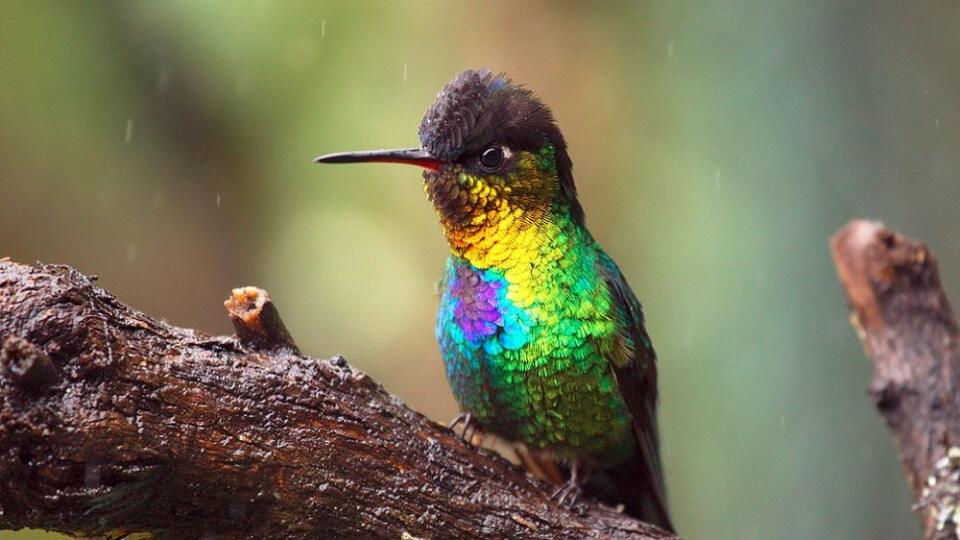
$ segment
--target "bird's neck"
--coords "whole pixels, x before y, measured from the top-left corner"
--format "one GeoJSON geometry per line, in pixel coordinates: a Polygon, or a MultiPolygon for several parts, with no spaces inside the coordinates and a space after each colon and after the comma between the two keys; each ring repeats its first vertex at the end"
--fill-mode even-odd
{"type": "Polygon", "coordinates": [[[564,175],[557,167],[554,146],[547,144],[538,152],[520,151],[518,165],[514,171],[505,176],[478,177],[462,170],[457,174],[425,175],[424,188],[436,211],[453,255],[465,259],[478,268],[501,268],[519,261],[534,264],[543,257],[553,257],[551,250],[562,249],[564,245],[572,246],[579,240],[589,236],[584,227],[582,214],[568,169],[564,175]],[[561,177],[569,179],[566,185],[561,177]]]}
{"type": "Polygon", "coordinates": [[[443,227],[452,254],[465,259],[478,268],[508,268],[516,266],[531,267],[543,262],[553,262],[571,255],[571,248],[586,241],[589,235],[582,225],[575,222],[567,212],[555,208],[544,212],[531,215],[531,211],[517,209],[486,217],[483,222],[455,228],[443,227]]]}

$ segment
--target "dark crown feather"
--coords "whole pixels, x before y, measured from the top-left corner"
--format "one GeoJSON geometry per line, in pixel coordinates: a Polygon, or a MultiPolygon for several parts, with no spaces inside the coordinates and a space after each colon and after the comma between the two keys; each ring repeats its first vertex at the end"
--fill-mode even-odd
{"type": "Polygon", "coordinates": [[[563,194],[570,205],[571,212],[577,221],[582,221],[582,210],[577,200],[571,169],[572,164],[566,149],[566,144],[550,110],[532,91],[514,83],[504,74],[494,75],[490,70],[467,70],[459,74],[440,91],[421,122],[419,135],[422,147],[435,157],[445,161],[456,161],[464,156],[472,156],[491,144],[505,144],[512,149],[536,152],[548,143],[554,146],[557,169],[563,194]]]}

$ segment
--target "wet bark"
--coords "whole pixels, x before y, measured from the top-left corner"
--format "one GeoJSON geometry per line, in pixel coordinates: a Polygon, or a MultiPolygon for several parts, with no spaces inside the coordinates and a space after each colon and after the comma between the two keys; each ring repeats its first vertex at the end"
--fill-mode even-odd
{"type": "Polygon", "coordinates": [[[832,238],[832,248],[839,276],[852,310],[851,320],[876,371],[868,391],[891,431],[909,484],[915,497],[926,539],[957,538],[960,490],[960,345],[957,320],[939,278],[936,258],[924,244],[907,239],[875,222],[853,221],[832,238]]]}
{"type": "Polygon", "coordinates": [[[172,326],[131,309],[74,270],[61,266],[32,267],[2,260],[0,270],[0,529],[39,528],[87,536],[120,535],[132,531],[148,531],[160,538],[405,538],[658,539],[672,536],[591,502],[564,509],[549,500],[550,489],[499,457],[466,444],[452,432],[411,411],[364,374],[349,367],[343,359],[318,360],[301,355],[265,292],[256,288],[236,289],[226,305],[238,334],[222,338],[172,326]]]}

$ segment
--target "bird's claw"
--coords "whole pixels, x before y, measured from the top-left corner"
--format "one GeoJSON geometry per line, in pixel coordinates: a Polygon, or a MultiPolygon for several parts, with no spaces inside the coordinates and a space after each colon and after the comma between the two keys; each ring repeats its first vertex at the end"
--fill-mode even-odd
{"type": "Polygon", "coordinates": [[[583,460],[576,460],[571,467],[569,479],[551,495],[551,499],[556,501],[561,505],[571,508],[576,504],[583,492],[582,485],[589,475],[591,467],[587,461],[583,460]]]}
{"type": "Polygon", "coordinates": [[[571,479],[554,491],[551,495],[551,500],[555,500],[560,505],[568,507],[573,507],[577,502],[582,494],[582,489],[579,484],[580,483],[571,479]]]}
{"type": "Polygon", "coordinates": [[[462,413],[457,415],[453,420],[449,422],[447,427],[452,430],[462,423],[466,425],[470,423],[473,419],[471,413],[462,413]]]}
{"type": "Polygon", "coordinates": [[[478,421],[474,417],[471,413],[461,413],[448,424],[448,428],[452,430],[458,425],[463,424],[463,428],[461,434],[461,438],[470,444],[474,444],[474,439],[479,436],[480,440],[476,444],[479,446],[482,442],[482,437],[483,433],[478,421]]]}

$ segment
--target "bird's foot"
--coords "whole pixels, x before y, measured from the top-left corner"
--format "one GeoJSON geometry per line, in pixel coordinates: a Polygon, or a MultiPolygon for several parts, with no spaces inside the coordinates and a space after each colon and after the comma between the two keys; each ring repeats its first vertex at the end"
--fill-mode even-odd
{"type": "Polygon", "coordinates": [[[568,480],[551,494],[551,499],[556,501],[560,504],[571,508],[577,503],[583,492],[582,485],[589,475],[589,464],[583,460],[578,460],[571,466],[571,474],[568,480]]]}
{"type": "Polygon", "coordinates": [[[483,443],[483,432],[479,423],[471,413],[461,413],[448,424],[449,429],[454,430],[458,425],[463,424],[463,428],[461,434],[462,439],[469,443],[479,446],[483,443]]]}
{"type": "Polygon", "coordinates": [[[582,490],[581,486],[569,479],[567,482],[558,488],[552,493],[551,498],[552,500],[556,500],[558,504],[569,507],[574,506],[582,494],[582,490]]]}

